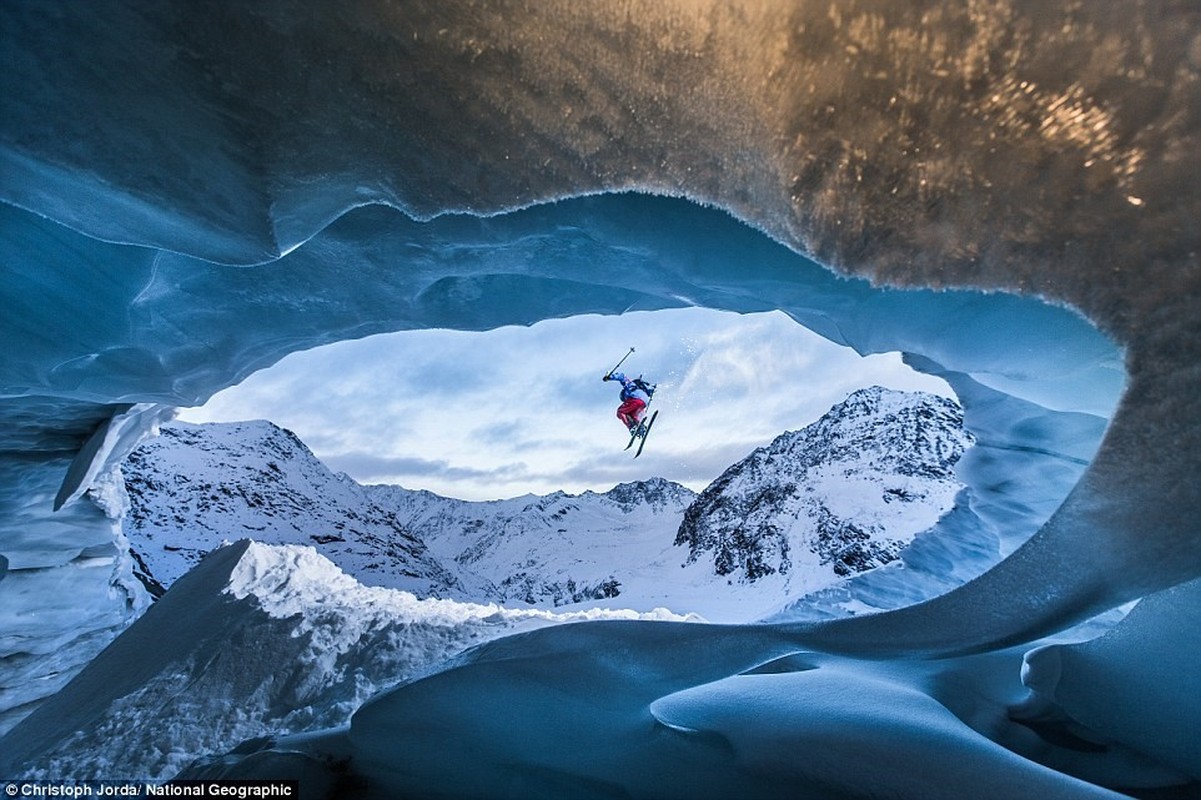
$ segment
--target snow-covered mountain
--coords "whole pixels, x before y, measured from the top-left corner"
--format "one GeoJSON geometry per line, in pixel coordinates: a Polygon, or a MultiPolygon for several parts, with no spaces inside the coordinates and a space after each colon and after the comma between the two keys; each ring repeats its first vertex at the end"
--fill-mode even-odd
{"type": "Polygon", "coordinates": [[[830,583],[829,576],[845,577],[892,562],[909,542],[950,509],[961,486],[952,469],[973,440],[963,428],[962,409],[949,399],[923,393],[905,393],[876,386],[855,392],[813,424],[799,431],[786,433],[723,472],[686,511],[675,542],[688,548],[688,562],[710,562],[715,573],[745,583],[772,578],[800,592],[830,583]]]}
{"type": "Polygon", "coordinates": [[[161,427],[160,436],[146,442],[131,454],[123,468],[130,506],[124,527],[143,580],[154,593],[175,581],[223,542],[249,538],[269,543],[313,545],[365,584],[405,589],[422,596],[452,593],[459,588],[456,577],[444,568],[393,510],[376,502],[370,489],[327,469],[295,435],[264,420],[199,426],[179,422],[161,427]]]}
{"type": "Polygon", "coordinates": [[[463,584],[477,587],[477,599],[547,607],[585,603],[600,605],[613,598],[620,607],[652,608],[667,602],[670,596],[658,582],[678,566],[680,558],[672,549],[673,534],[685,509],[695,498],[695,493],[679,484],[658,478],[618,485],[604,493],[588,491],[576,496],[562,492],[483,502],[464,501],[392,486],[373,487],[380,503],[395,511],[441,561],[458,574],[463,584]]]}
{"type": "Polygon", "coordinates": [[[874,388],[856,393],[811,426],[779,438],[732,467],[701,495],[662,478],[623,484],[603,493],[534,495],[476,503],[393,486],[363,486],[326,468],[294,435],[266,422],[168,426],[131,456],[124,469],[130,502],[126,533],[148,584],[169,584],[220,542],[247,537],[274,544],[310,544],[364,584],[406,589],[422,595],[547,608],[580,605],[648,611],[661,607],[723,621],[744,621],[771,612],[789,600],[884,563],[949,509],[959,487],[950,469],[969,442],[957,405],[936,396],[874,388]]]}
{"type": "Polygon", "coordinates": [[[620,596],[631,567],[653,559],[681,561],[668,555],[680,517],[696,493],[663,479],[618,485],[607,493],[533,495],[489,502],[466,501],[390,486],[362,486],[343,474],[332,473],[294,434],[265,421],[195,425],[175,422],[132,454],[124,468],[131,509],[126,521],[126,533],[147,585],[167,586],[220,543],[247,537],[272,544],[309,544],[365,584],[410,590],[417,595],[553,607],[620,596]]]}

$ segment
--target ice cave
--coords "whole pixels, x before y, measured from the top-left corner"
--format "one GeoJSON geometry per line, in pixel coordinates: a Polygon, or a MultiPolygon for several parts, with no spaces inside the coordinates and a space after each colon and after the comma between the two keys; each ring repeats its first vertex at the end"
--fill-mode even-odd
{"type": "Polygon", "coordinates": [[[997,539],[997,565],[883,613],[821,620],[780,614],[753,625],[713,625],[642,619],[579,622],[493,640],[372,697],[343,725],[245,745],[180,768],[184,777],[297,777],[306,797],[946,797],[1201,797],[1201,424],[1201,10],[1189,3],[908,0],[594,2],[155,2],[151,0],[9,0],[0,6],[0,285],[0,407],[0,781],[20,779],[41,750],[148,678],[147,645],[234,603],[213,598],[255,549],[228,551],[121,634],[149,605],[120,532],[119,467],[127,452],[173,414],[295,351],[376,332],[432,328],[479,330],[578,314],[698,306],[735,311],[780,310],[821,335],[863,353],[902,351],[913,367],[946,378],[964,404],[967,426],[991,448],[960,471],[971,495],[945,524],[988,527],[997,539]],[[1042,451],[1079,465],[1068,487],[1060,474],[1015,473],[1008,458],[1042,451]]]}

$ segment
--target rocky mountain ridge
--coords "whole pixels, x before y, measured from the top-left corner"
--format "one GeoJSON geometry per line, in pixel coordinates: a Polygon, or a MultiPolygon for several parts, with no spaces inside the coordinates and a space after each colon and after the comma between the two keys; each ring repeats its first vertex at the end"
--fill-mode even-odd
{"type": "Polygon", "coordinates": [[[828,566],[840,578],[877,567],[894,560],[909,541],[950,509],[961,486],[953,474],[954,465],[973,441],[962,425],[962,411],[954,402],[937,396],[872,387],[855,392],[809,427],[782,435],[723,472],[686,511],[674,542],[688,549],[687,561],[710,560],[716,573],[750,583],[772,575],[787,575],[804,565],[810,570],[828,566]]]}
{"type": "Polygon", "coordinates": [[[271,543],[313,545],[367,583],[411,590],[420,595],[459,590],[458,580],[430,554],[424,542],[407,527],[395,511],[376,502],[369,488],[328,470],[293,433],[263,420],[200,426],[176,422],[161,428],[160,435],[132,452],[122,469],[131,505],[125,523],[132,550],[143,572],[139,575],[155,595],[194,566],[204,555],[225,541],[249,538],[271,543]]]}

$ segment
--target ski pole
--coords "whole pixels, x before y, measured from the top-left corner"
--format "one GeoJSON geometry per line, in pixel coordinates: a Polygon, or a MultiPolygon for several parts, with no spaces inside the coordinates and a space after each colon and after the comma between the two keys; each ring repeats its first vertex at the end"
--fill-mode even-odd
{"type": "Polygon", "coordinates": [[[606,378],[612,375],[621,365],[628,357],[631,354],[635,352],[635,348],[631,347],[629,350],[619,361],[606,375],[606,378]]]}

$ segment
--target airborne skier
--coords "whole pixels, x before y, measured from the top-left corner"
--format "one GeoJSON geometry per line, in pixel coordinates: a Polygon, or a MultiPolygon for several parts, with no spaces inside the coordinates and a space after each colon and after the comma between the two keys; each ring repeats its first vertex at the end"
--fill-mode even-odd
{"type": "Polygon", "coordinates": [[[636,439],[643,439],[634,458],[641,454],[647,436],[659,412],[655,411],[647,422],[643,421],[656,386],[645,382],[641,376],[631,379],[624,374],[616,371],[629,355],[635,351],[631,347],[629,352],[602,378],[603,381],[616,380],[622,384],[620,395],[621,402],[615,414],[626,427],[630,434],[630,440],[625,449],[630,449],[636,439]]]}
{"type": "Polygon", "coordinates": [[[621,403],[617,410],[616,414],[632,435],[637,432],[644,417],[650,398],[650,392],[642,378],[631,379],[622,373],[616,372],[605,376],[602,380],[615,380],[620,382],[622,386],[620,395],[621,403]]]}

